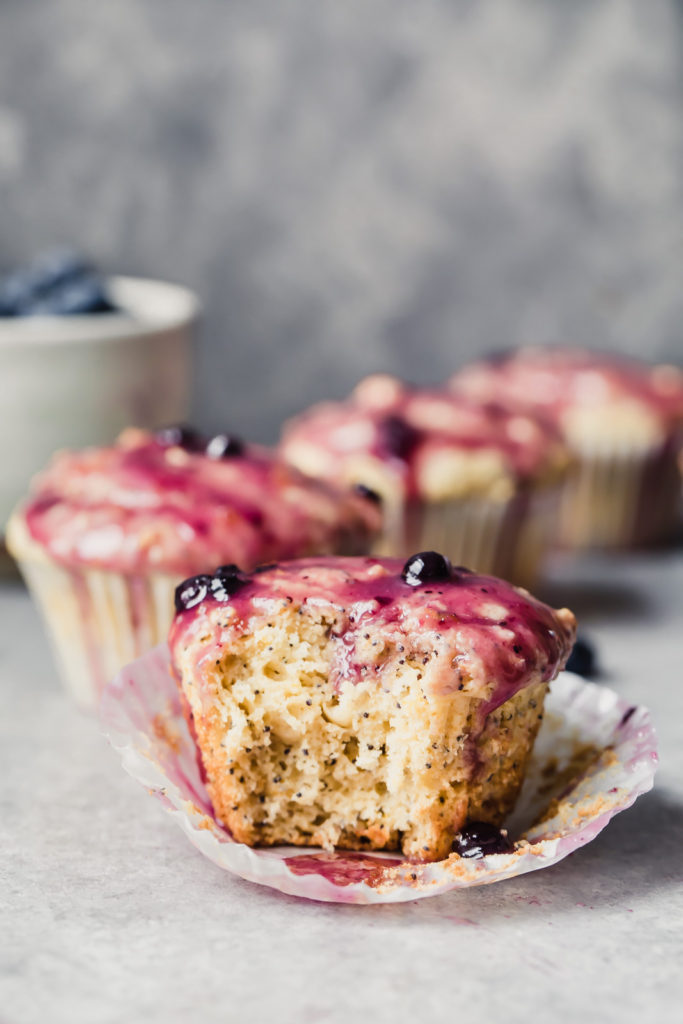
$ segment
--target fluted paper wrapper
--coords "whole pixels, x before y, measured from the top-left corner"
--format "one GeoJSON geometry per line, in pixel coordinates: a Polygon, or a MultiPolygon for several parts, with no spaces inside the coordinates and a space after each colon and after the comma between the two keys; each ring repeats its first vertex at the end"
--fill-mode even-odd
{"type": "Polygon", "coordinates": [[[465,566],[477,572],[498,576],[519,585],[531,587],[537,582],[542,572],[544,559],[555,539],[557,512],[560,493],[559,488],[547,488],[531,492],[520,493],[505,501],[477,498],[428,503],[415,509],[407,508],[403,516],[389,516],[385,533],[376,546],[376,554],[407,557],[418,550],[435,550],[447,555],[453,564],[465,566]]]}
{"type": "Polygon", "coordinates": [[[574,473],[567,480],[561,496],[559,523],[559,541],[565,547],[574,549],[625,548],[649,546],[669,540],[673,535],[680,520],[681,506],[681,478],[677,462],[678,442],[670,440],[663,444],[647,449],[625,446],[580,452],[574,473]]]}
{"type": "Polygon", "coordinates": [[[44,620],[62,682],[72,697],[84,710],[96,711],[104,685],[125,665],[164,640],[172,620],[174,591],[181,578],[152,573],[145,577],[127,576],[113,572],[90,569],[67,569],[46,559],[36,560],[19,558],[19,567],[44,620]]]}
{"type": "Polygon", "coordinates": [[[196,748],[182,713],[177,685],[171,674],[169,649],[163,644],[123,670],[105,689],[101,706],[102,724],[113,747],[120,753],[125,769],[159,800],[199,851],[219,866],[247,880],[299,897],[331,902],[362,904],[402,902],[437,895],[454,889],[491,883],[553,865],[594,838],[614,815],[630,806],[638,796],[652,787],[657,761],[655,733],[647,709],[628,705],[613,692],[565,672],[553,683],[546,702],[546,713],[517,806],[507,825],[516,850],[479,859],[464,859],[452,854],[448,859],[428,864],[414,864],[399,855],[334,852],[296,848],[251,848],[234,840],[215,818],[199,771],[196,748]]]}

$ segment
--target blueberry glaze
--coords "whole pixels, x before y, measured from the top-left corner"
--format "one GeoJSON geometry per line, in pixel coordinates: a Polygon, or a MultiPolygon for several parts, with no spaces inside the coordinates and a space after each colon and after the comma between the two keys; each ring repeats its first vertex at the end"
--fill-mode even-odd
{"type": "Polygon", "coordinates": [[[188,643],[189,637],[211,635],[216,627],[226,636],[248,630],[251,618],[272,607],[275,612],[283,602],[303,612],[310,602],[313,615],[319,615],[327,605],[335,622],[334,636],[339,641],[333,669],[334,685],[367,678],[367,625],[382,632],[387,642],[387,657],[377,662],[378,680],[384,671],[391,677],[399,658],[412,657],[421,665],[437,658],[444,671],[434,675],[432,684],[440,695],[463,689],[472,694],[482,692],[481,713],[486,715],[532,681],[553,679],[564,663],[574,636],[574,621],[570,612],[557,612],[502,580],[473,573],[436,581],[434,586],[408,586],[401,575],[403,566],[399,559],[325,557],[286,561],[250,575],[222,608],[211,592],[203,604],[176,616],[171,633],[171,646],[188,643]],[[413,655],[402,650],[409,636],[413,655]]]}

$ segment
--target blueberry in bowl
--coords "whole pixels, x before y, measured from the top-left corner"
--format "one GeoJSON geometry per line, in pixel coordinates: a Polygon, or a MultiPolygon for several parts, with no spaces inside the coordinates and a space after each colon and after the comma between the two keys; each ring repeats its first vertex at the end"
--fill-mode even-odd
{"type": "Polygon", "coordinates": [[[58,250],[41,257],[29,266],[0,278],[0,378],[3,382],[3,404],[0,413],[0,531],[31,479],[57,448],[77,448],[107,444],[127,426],[156,429],[170,422],[182,423],[189,411],[192,374],[192,341],[199,304],[195,295],[183,287],[157,280],[100,274],[87,260],[72,251],[58,250]]]}
{"type": "Polygon", "coordinates": [[[8,273],[0,279],[0,317],[59,316],[111,313],[119,311],[109,295],[105,278],[84,256],[70,249],[53,249],[43,253],[23,267],[8,273]]]}

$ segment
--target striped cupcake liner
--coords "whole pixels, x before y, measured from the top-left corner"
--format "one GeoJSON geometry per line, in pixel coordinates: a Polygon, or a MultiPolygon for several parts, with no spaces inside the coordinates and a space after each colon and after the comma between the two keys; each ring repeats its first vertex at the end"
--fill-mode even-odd
{"type": "Polygon", "coordinates": [[[630,705],[610,689],[586,682],[566,671],[551,685],[543,721],[515,810],[505,823],[514,845],[514,852],[467,860],[453,854],[443,861],[416,864],[397,854],[333,852],[289,847],[253,848],[236,841],[215,817],[198,765],[196,747],[182,710],[178,686],[170,672],[170,652],[164,644],[127,667],[105,688],[100,716],[111,745],[120,753],[125,770],[158,799],[198,851],[218,866],[246,880],[301,898],[358,905],[411,901],[456,889],[493,883],[555,864],[595,838],[616,814],[631,806],[638,796],[652,788],[657,762],[656,738],[649,713],[644,707],[630,705]]]}
{"type": "Polygon", "coordinates": [[[681,478],[677,462],[678,446],[674,440],[645,451],[624,449],[580,453],[575,471],[568,480],[562,492],[559,519],[559,538],[562,546],[575,549],[594,548],[627,548],[651,546],[671,538],[680,522],[681,502],[681,478]]]}
{"type": "Polygon", "coordinates": [[[172,619],[174,590],[180,579],[166,575],[130,576],[93,569],[67,569],[45,558],[35,559],[18,557],[19,568],[43,617],[60,676],[67,690],[79,706],[90,711],[96,709],[103,687],[122,667],[165,639],[172,619]]]}
{"type": "Polygon", "coordinates": [[[463,565],[475,571],[498,576],[527,587],[533,586],[539,579],[545,558],[554,540],[559,494],[557,489],[548,488],[534,492],[521,492],[505,503],[482,499],[456,500],[408,507],[402,519],[393,516],[391,532],[386,533],[381,543],[381,553],[405,557],[419,550],[436,550],[447,555],[454,564],[463,565]]]}

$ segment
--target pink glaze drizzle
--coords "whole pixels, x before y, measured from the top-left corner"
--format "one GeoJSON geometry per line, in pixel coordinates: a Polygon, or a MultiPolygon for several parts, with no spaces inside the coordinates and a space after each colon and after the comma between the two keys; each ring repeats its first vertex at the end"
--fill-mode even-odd
{"type": "Polygon", "coordinates": [[[414,389],[395,381],[395,390],[384,402],[368,403],[355,393],[345,402],[327,402],[316,405],[291,421],[284,429],[281,448],[285,457],[301,442],[325,450],[329,457],[329,478],[337,477],[339,469],[350,457],[365,454],[380,460],[393,469],[409,498],[420,495],[419,466],[423,460],[441,451],[470,452],[485,449],[499,453],[511,475],[523,484],[542,474],[563,453],[562,443],[554,428],[488,400],[484,402],[472,397],[454,396],[446,391],[414,389]]]}
{"type": "Polygon", "coordinates": [[[348,680],[355,682],[375,676],[381,685],[403,649],[411,664],[419,665],[437,651],[445,670],[431,686],[434,691],[442,694],[460,690],[482,698],[486,713],[505,702],[531,681],[553,679],[566,660],[574,639],[574,621],[570,613],[558,613],[529,594],[497,578],[455,569],[451,580],[410,587],[401,577],[402,561],[394,559],[328,557],[305,559],[273,567],[252,576],[225,604],[209,599],[176,615],[169,638],[174,653],[197,641],[197,668],[199,676],[204,659],[214,662],[218,651],[230,645],[232,638],[248,630],[251,617],[271,614],[285,604],[323,615],[326,607],[335,610],[337,647],[331,674],[337,686],[348,680]],[[395,653],[387,661],[368,666],[358,653],[359,643],[369,623],[395,653]]]}
{"type": "Polygon", "coordinates": [[[658,417],[663,424],[674,423],[683,419],[683,371],[675,367],[652,366],[626,357],[573,348],[526,348],[511,351],[466,366],[451,378],[450,385],[454,393],[485,401],[495,399],[525,409],[536,409],[552,421],[560,421],[565,412],[573,407],[593,405],[626,398],[638,401],[658,417]]]}
{"type": "Polygon", "coordinates": [[[277,459],[266,449],[251,445],[240,455],[219,460],[159,444],[153,436],[139,431],[125,433],[114,447],[59,453],[37,480],[34,495],[25,508],[25,521],[30,535],[63,565],[85,565],[132,574],[153,570],[181,576],[214,567],[220,562],[237,562],[250,568],[265,561],[333,549],[364,550],[373,532],[379,527],[380,512],[370,501],[310,480],[277,459]]]}

